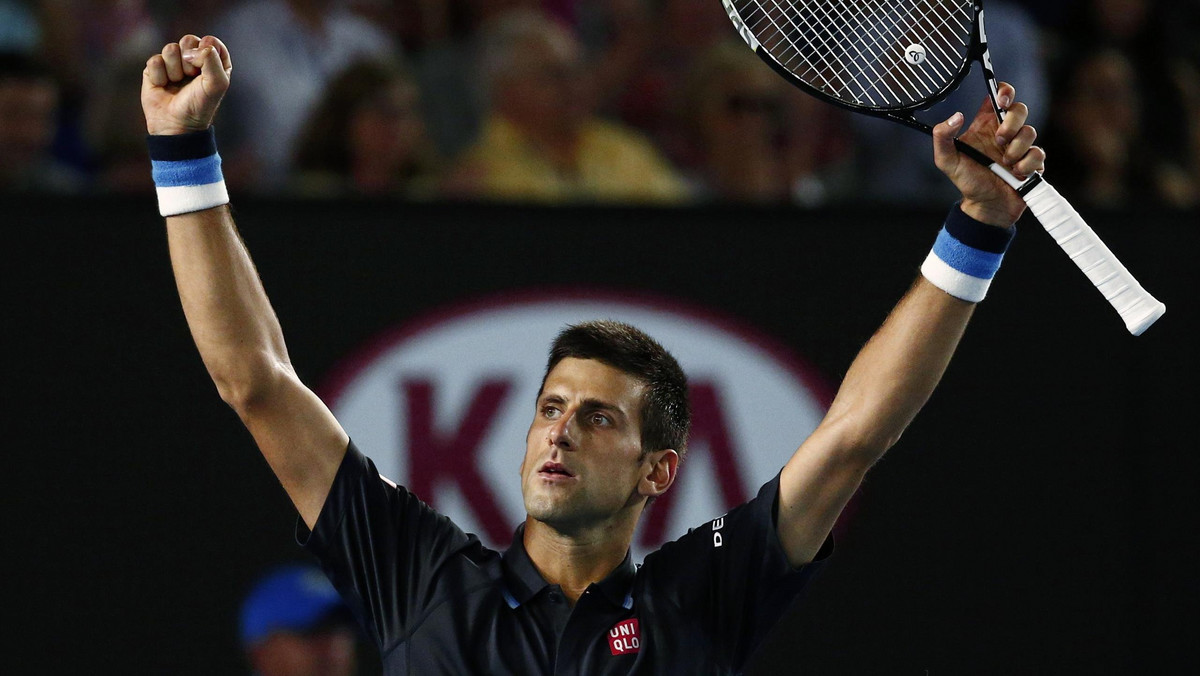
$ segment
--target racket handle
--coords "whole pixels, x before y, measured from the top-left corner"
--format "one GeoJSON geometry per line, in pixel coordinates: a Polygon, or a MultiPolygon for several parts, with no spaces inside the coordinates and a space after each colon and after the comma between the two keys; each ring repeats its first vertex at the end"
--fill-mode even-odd
{"type": "MultiPolygon", "coordinates": [[[[1165,305],[1148,293],[1108,248],[1072,206],[1046,180],[1038,178],[1023,183],[1034,183],[1031,189],[1020,191],[1027,205],[1044,228],[1091,281],[1122,318],[1131,334],[1137,337],[1165,313],[1165,305]]],[[[1016,189],[1022,187],[1022,182],[998,164],[991,164],[990,168],[1016,189]]]]}

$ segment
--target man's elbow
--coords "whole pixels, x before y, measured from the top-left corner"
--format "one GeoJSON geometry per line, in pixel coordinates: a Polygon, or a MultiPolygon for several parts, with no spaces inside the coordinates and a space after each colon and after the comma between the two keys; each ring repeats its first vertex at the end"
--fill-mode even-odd
{"type": "Polygon", "coordinates": [[[270,401],[280,389],[281,385],[293,374],[290,366],[264,356],[250,363],[240,365],[238,368],[210,369],[210,373],[222,400],[234,410],[241,418],[245,419],[270,401]]]}
{"type": "Polygon", "coordinates": [[[893,446],[898,442],[905,428],[900,425],[880,425],[876,422],[863,420],[851,413],[831,419],[827,418],[822,425],[828,425],[838,440],[835,446],[842,461],[868,469],[873,465],[893,446]]]}

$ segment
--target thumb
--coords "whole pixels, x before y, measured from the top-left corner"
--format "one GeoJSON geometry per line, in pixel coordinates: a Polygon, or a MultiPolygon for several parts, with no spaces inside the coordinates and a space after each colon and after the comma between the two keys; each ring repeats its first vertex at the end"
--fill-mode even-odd
{"type": "Polygon", "coordinates": [[[201,58],[201,82],[205,93],[209,96],[221,96],[228,89],[230,81],[229,74],[224,68],[216,46],[210,46],[205,48],[201,58]]]}
{"type": "Polygon", "coordinates": [[[948,174],[954,170],[959,160],[959,156],[954,141],[957,133],[961,130],[963,123],[963,116],[961,112],[955,112],[950,118],[934,127],[932,131],[934,158],[935,164],[939,169],[948,174]]]}

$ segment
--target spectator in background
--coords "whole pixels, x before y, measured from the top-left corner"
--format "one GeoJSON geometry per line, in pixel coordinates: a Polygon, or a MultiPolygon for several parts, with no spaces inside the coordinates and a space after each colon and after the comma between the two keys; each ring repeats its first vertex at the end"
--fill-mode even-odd
{"type": "Polygon", "coordinates": [[[286,184],[298,135],[329,81],[353,62],[364,57],[392,59],[395,46],[383,31],[332,0],[247,0],[219,20],[215,30],[241,59],[238,69],[239,80],[247,84],[230,94],[222,137],[230,151],[224,154],[226,182],[238,183],[269,191],[281,188],[286,184]]]}
{"type": "MultiPolygon", "coordinates": [[[[1055,109],[1050,133],[1057,142],[1060,168],[1050,177],[1070,199],[1081,204],[1112,208],[1162,204],[1188,206],[1195,203],[1195,187],[1190,176],[1168,157],[1158,152],[1147,142],[1143,131],[1146,127],[1135,68],[1124,54],[1113,49],[1105,49],[1088,55],[1067,75],[1059,90],[1061,99],[1055,109]]],[[[1187,134],[1183,132],[1176,141],[1186,153],[1189,148],[1187,134]]]]}
{"type": "Polygon", "coordinates": [[[462,157],[445,188],[451,196],[548,202],[578,201],[677,202],[688,197],[684,183],[648,139],[622,125],[601,120],[592,113],[591,83],[581,61],[578,42],[564,27],[536,11],[517,10],[498,19],[486,35],[483,67],[488,79],[491,110],[480,139],[462,157]]]}
{"type": "Polygon", "coordinates": [[[724,42],[709,51],[700,61],[690,77],[681,112],[681,123],[692,131],[692,145],[696,154],[692,166],[699,194],[709,199],[748,202],[785,202],[789,194],[782,153],[782,81],[741,43],[724,42]]]}
{"type": "Polygon", "coordinates": [[[358,61],[333,79],[300,136],[295,163],[296,178],[292,185],[299,193],[312,196],[341,196],[345,195],[418,197],[431,195],[439,162],[420,115],[418,90],[409,73],[397,65],[376,61],[358,61]]]}
{"type": "Polygon", "coordinates": [[[595,85],[597,109],[606,114],[621,115],[620,103],[637,75],[643,69],[655,50],[653,14],[650,3],[643,0],[579,0],[572,3],[574,11],[571,18],[587,61],[592,67],[595,85]]]}
{"type": "Polygon", "coordinates": [[[694,160],[692,142],[684,128],[679,125],[677,112],[685,95],[684,87],[698,60],[713,47],[736,34],[726,13],[718,2],[695,2],[691,0],[663,0],[652,4],[649,33],[653,38],[653,46],[646,51],[629,76],[622,91],[611,93],[609,104],[622,121],[651,135],[672,161],[688,164],[694,160]]]}
{"type": "Polygon", "coordinates": [[[162,33],[145,0],[38,0],[43,30],[43,53],[68,91],[85,99],[98,93],[91,78],[97,68],[106,68],[110,63],[131,55],[140,55],[144,64],[146,52],[162,44],[162,33]]]}
{"type": "Polygon", "coordinates": [[[367,9],[380,25],[387,27],[405,47],[406,54],[422,94],[422,104],[428,132],[442,157],[456,157],[476,140],[489,107],[485,79],[478,67],[483,57],[482,36],[492,21],[516,9],[544,10],[572,25],[575,0],[420,0],[418,2],[374,3],[367,9]]]}
{"type": "Polygon", "coordinates": [[[1062,183],[1077,183],[1086,194],[1081,198],[1098,205],[1117,206],[1139,203],[1188,207],[1200,203],[1200,158],[1193,143],[1200,121],[1193,93],[1197,88],[1195,3],[1153,3],[1146,0],[1090,0],[1080,29],[1069,34],[1068,48],[1061,51],[1056,90],[1069,93],[1055,105],[1055,126],[1047,141],[1052,150],[1065,140],[1071,152],[1056,169],[1053,177],[1063,176],[1062,183]],[[1116,107],[1122,120],[1128,121],[1104,131],[1098,128],[1091,106],[1116,107]],[[1191,4],[1191,22],[1186,18],[1191,4]]]}
{"type": "MultiPolygon", "coordinates": [[[[162,42],[156,23],[147,6],[147,0],[28,0],[24,2],[0,0],[0,50],[12,48],[26,54],[39,56],[52,73],[57,84],[56,125],[52,149],[60,167],[70,167],[74,182],[82,183],[97,165],[97,159],[91,155],[84,132],[86,111],[92,100],[110,94],[95,73],[106,72],[116,63],[135,53],[144,65],[146,52],[162,42]]],[[[137,80],[139,68],[131,77],[137,80]]]]}
{"type": "Polygon", "coordinates": [[[357,660],[356,624],[351,613],[321,570],[309,564],[295,564],[278,567],[260,579],[246,597],[240,610],[239,635],[247,657],[257,676],[349,676],[355,672],[357,660]]]}
{"type": "Polygon", "coordinates": [[[145,143],[145,129],[138,119],[139,110],[132,102],[139,87],[139,77],[145,66],[144,54],[130,54],[96,66],[93,76],[95,94],[88,100],[84,113],[84,132],[89,154],[96,166],[92,180],[92,190],[109,193],[145,193],[154,191],[154,184],[145,169],[149,160],[145,143]]]}
{"type": "Polygon", "coordinates": [[[739,40],[734,38],[714,46],[704,54],[689,77],[680,113],[679,127],[690,130],[690,146],[696,151],[691,164],[698,193],[706,198],[725,201],[765,203],[795,202],[811,207],[835,199],[849,187],[849,129],[844,115],[791,87],[769,69],[739,40]]]}
{"type": "Polygon", "coordinates": [[[0,191],[75,192],[83,188],[83,177],[76,171],[56,159],[52,152],[60,100],[60,88],[49,69],[29,56],[10,52],[0,52],[0,191]]]}
{"type": "Polygon", "coordinates": [[[786,171],[789,178],[790,200],[796,204],[812,207],[858,198],[859,186],[855,172],[856,160],[852,119],[853,115],[822,102],[789,86],[784,97],[784,143],[786,171]]]}
{"type": "MultiPolygon", "coordinates": [[[[956,193],[943,176],[927,159],[931,151],[931,138],[896,123],[863,115],[853,115],[853,123],[857,138],[857,153],[860,196],[867,200],[889,204],[913,206],[939,204],[956,199],[956,193]]],[[[985,13],[989,49],[999,80],[1014,83],[1032,112],[1026,123],[1036,128],[1043,125],[1048,110],[1047,71],[1040,45],[1041,37],[1037,26],[1025,10],[1010,2],[999,0],[988,0],[985,13]]],[[[958,111],[971,118],[987,93],[978,63],[972,63],[971,71],[959,89],[927,111],[919,111],[917,117],[933,125],[958,111]]],[[[1047,139],[1046,146],[1055,153],[1055,142],[1047,139]]]]}

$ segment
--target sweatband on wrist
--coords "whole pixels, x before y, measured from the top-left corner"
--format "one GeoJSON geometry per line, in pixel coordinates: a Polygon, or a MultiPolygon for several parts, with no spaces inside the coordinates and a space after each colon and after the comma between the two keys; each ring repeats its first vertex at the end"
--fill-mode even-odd
{"type": "Polygon", "coordinates": [[[1015,226],[1003,229],[979,222],[964,213],[957,204],[951,210],[929,254],[921,267],[921,273],[929,281],[954,297],[970,302],[978,302],[984,299],[991,282],[1016,231],[1015,226]]]}
{"type": "Polygon", "coordinates": [[[178,135],[162,136],[149,135],[147,141],[160,212],[164,217],[197,211],[229,203],[229,197],[221,170],[221,158],[217,152],[214,129],[210,127],[205,130],[178,135]]]}

